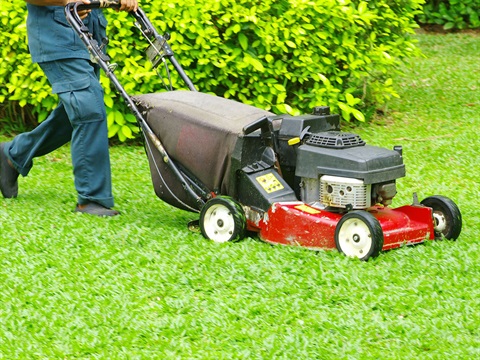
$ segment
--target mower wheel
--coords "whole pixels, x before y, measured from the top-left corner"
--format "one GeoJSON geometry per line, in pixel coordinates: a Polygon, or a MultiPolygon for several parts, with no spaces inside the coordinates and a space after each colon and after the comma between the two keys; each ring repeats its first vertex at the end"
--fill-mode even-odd
{"type": "Polygon", "coordinates": [[[209,200],[202,208],[200,212],[200,219],[199,224],[202,235],[206,238],[214,241],[220,243],[236,240],[241,240],[245,236],[246,226],[246,218],[242,207],[236,201],[229,197],[223,196],[219,196],[209,200]]]}
{"type": "Polygon", "coordinates": [[[377,257],[382,248],[384,241],[383,232],[379,221],[371,214],[365,211],[358,210],[350,212],[344,215],[337,224],[335,231],[335,243],[338,250],[347,256],[352,257],[356,257],[362,260],[367,260],[371,257],[377,257]]]}
{"type": "Polygon", "coordinates": [[[456,240],[460,234],[462,226],[462,218],[461,213],[457,205],[450,199],[443,196],[438,195],[434,196],[428,197],[421,202],[422,205],[432,208],[433,216],[435,239],[442,239],[443,237],[450,240],[456,240]]]}

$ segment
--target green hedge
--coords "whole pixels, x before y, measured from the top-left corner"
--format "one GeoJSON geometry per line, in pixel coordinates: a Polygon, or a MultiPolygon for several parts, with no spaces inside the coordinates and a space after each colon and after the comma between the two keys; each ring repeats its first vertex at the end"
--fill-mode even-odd
{"type": "Polygon", "coordinates": [[[480,0],[427,0],[424,6],[424,12],[418,16],[418,22],[421,24],[427,24],[442,25],[445,30],[459,30],[471,28],[480,28],[480,0]]]}
{"type": "MultiPolygon", "coordinates": [[[[172,33],[170,43],[177,57],[200,91],[214,93],[278,113],[309,113],[314,106],[327,105],[340,112],[346,120],[355,119],[362,121],[369,117],[375,109],[396,95],[391,77],[401,59],[417,54],[417,50],[410,37],[416,26],[414,19],[420,13],[422,0],[381,0],[361,1],[339,0],[266,0],[261,2],[248,0],[171,0],[166,2],[150,0],[143,0],[140,4],[159,31],[172,33]]],[[[6,123],[12,124],[12,116],[19,116],[21,106],[43,121],[56,102],[39,67],[30,63],[25,37],[25,8],[23,0],[1,1],[0,18],[3,30],[0,34],[3,61],[0,67],[0,115],[6,123]]],[[[109,53],[119,66],[116,73],[130,94],[161,91],[162,85],[155,72],[145,65],[140,35],[127,14],[113,11],[105,11],[109,21],[109,53]]],[[[102,77],[109,122],[110,136],[116,136],[121,140],[135,136],[135,121],[106,79],[102,77]]]]}

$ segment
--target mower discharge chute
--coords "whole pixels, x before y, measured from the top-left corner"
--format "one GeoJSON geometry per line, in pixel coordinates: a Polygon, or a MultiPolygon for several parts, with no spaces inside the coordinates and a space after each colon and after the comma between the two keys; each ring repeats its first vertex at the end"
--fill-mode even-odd
{"type": "Polygon", "coordinates": [[[149,45],[145,54],[155,68],[164,65],[169,80],[169,67],[173,67],[189,90],[174,90],[169,81],[166,91],[129,97],[113,73],[114,67],[83,24],[77,13],[78,9],[98,7],[119,7],[116,0],[103,0],[92,4],[71,3],[66,6],[66,17],[89,49],[93,61],[100,65],[135,115],[143,134],[155,192],[159,198],[180,209],[200,213],[199,227],[205,237],[217,242],[242,239],[248,231],[257,233],[260,238],[268,243],[301,246],[313,249],[337,249],[348,256],[365,260],[378,255],[380,251],[440,238],[455,239],[459,236],[462,224],[461,213],[453,201],[443,196],[431,196],[419,203],[415,193],[413,204],[395,208],[390,207],[396,192],[396,180],[406,175],[401,146],[391,150],[368,145],[357,135],[340,131],[340,115],[331,114],[329,107],[316,107],[311,114],[301,116],[279,115],[225,98],[199,92],[176,60],[168,43],[169,35],[159,35],[141,8],[132,14],[138,27],[149,45]]]}

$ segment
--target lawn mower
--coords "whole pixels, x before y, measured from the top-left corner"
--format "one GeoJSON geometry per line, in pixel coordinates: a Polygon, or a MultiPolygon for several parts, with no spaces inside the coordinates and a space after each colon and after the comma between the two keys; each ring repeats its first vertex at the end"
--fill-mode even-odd
{"type": "Polygon", "coordinates": [[[397,193],[396,180],[406,175],[401,146],[390,149],[367,145],[357,134],[340,131],[340,115],[330,113],[329,107],[319,106],[312,109],[312,113],[300,116],[280,115],[232,100],[198,91],[176,58],[168,42],[169,34],[159,34],[142,9],[130,13],[146,44],[146,56],[154,69],[160,68],[168,74],[165,82],[168,91],[129,96],[114,74],[114,65],[77,15],[80,9],[101,7],[118,8],[117,0],[102,0],[89,3],[69,3],[65,9],[66,17],[89,50],[93,62],[98,64],[124,99],[137,120],[143,134],[155,193],[161,199],[174,207],[199,214],[198,226],[204,237],[219,242],[238,240],[252,233],[267,243],[307,247],[311,249],[336,249],[347,256],[367,260],[382,251],[441,238],[456,239],[461,232],[462,220],[459,207],[445,196],[430,196],[421,201],[413,193],[413,204],[391,208],[392,200],[397,193]],[[174,90],[170,75],[174,70],[183,81],[186,90],[174,90]]]}

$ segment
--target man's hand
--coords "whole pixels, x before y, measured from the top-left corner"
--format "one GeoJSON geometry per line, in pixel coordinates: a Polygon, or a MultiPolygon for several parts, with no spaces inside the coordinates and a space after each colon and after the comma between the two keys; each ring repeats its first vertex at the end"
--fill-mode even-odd
{"type": "Polygon", "coordinates": [[[136,0],[120,0],[120,10],[129,12],[132,11],[137,11],[138,9],[138,1],[136,0]]]}

